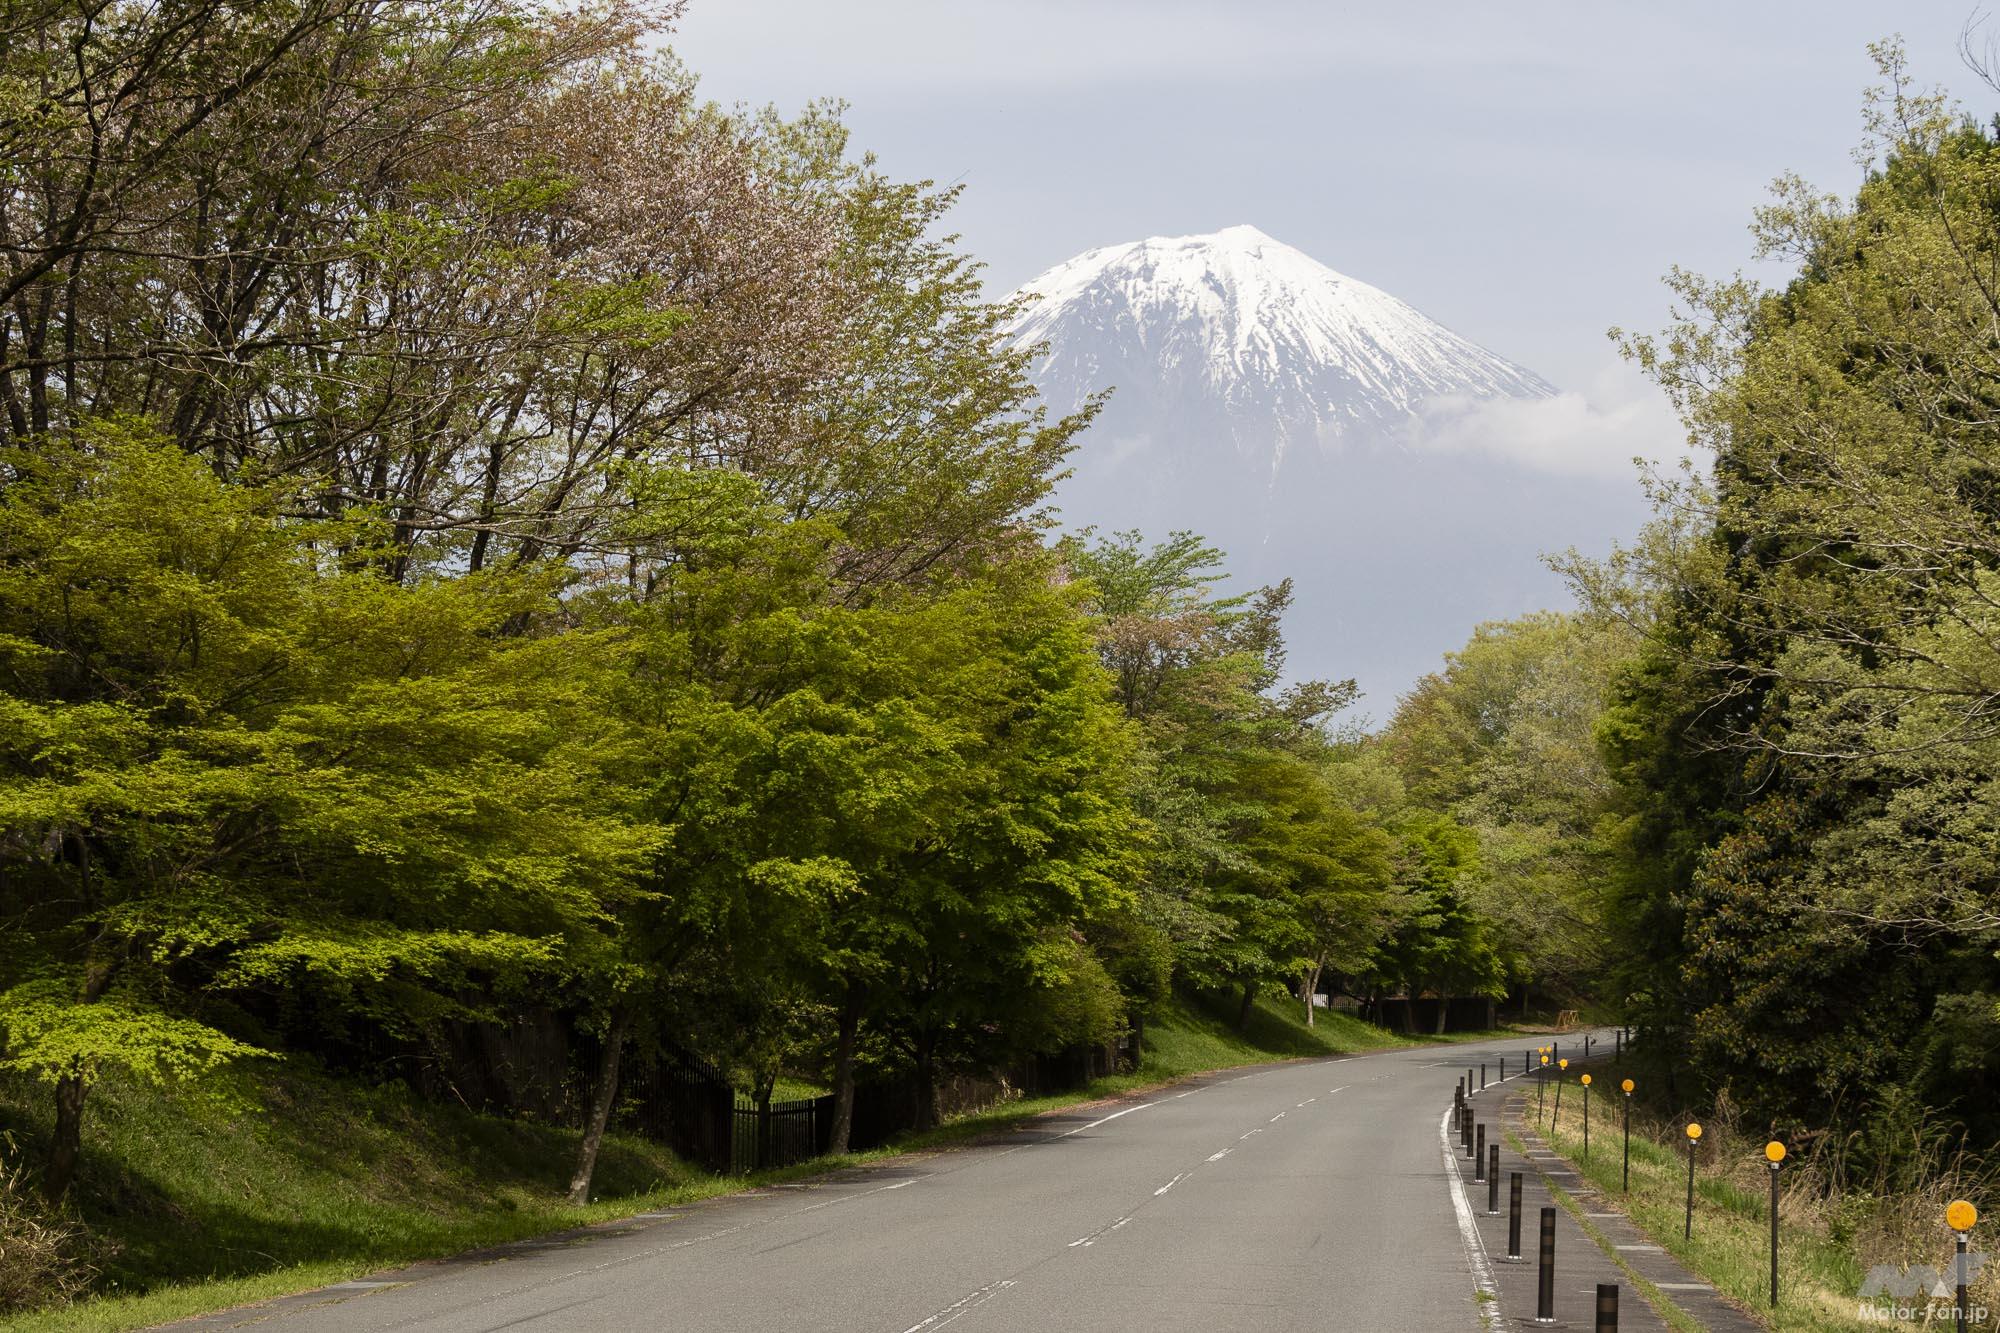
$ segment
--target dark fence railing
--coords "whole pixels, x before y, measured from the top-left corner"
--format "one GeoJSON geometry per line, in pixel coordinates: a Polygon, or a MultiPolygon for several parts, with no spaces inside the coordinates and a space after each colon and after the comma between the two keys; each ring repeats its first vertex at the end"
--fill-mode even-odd
{"type": "MultiPolygon", "coordinates": [[[[834,1096],[774,1102],[764,1109],[742,1096],[714,1066],[686,1053],[669,1053],[630,1069],[622,1085],[619,1123],[624,1128],[669,1145],[676,1153],[718,1173],[737,1174],[792,1165],[826,1154],[832,1139],[834,1096]]],[[[853,1152],[876,1148],[921,1123],[919,1092],[914,1080],[902,1079],[858,1084],[855,1091],[848,1145],[853,1152]]],[[[1034,1057],[1009,1072],[1007,1085],[1028,1096],[1074,1088],[1116,1068],[1120,1053],[1115,1047],[1082,1047],[1052,1055],[1034,1057]]]]}
{"type": "Polygon", "coordinates": [[[830,1145],[833,1116],[833,1097],[773,1102],[766,1108],[738,1100],[733,1111],[732,1171],[737,1174],[795,1164],[826,1154],[830,1145]]]}
{"type": "Polygon", "coordinates": [[[736,1092],[711,1064],[684,1053],[669,1053],[630,1071],[623,1082],[621,1124],[635,1132],[668,1145],[674,1152],[713,1171],[728,1172],[733,1165],[736,1092]]]}

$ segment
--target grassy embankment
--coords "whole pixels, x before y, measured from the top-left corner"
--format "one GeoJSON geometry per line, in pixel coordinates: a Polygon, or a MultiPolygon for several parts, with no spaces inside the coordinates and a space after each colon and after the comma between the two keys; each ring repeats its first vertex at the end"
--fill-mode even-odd
{"type": "MultiPolygon", "coordinates": [[[[1953,1242],[1939,1219],[1954,1183],[1947,1179],[1889,1196],[1827,1189],[1823,1164],[1791,1158],[1780,1176],[1779,1307],[1769,1305],[1769,1178],[1762,1136],[1745,1134],[1725,1114],[1697,1116],[1704,1129],[1697,1151],[1692,1239],[1683,1239],[1687,1201],[1686,1122],[1635,1109],[1632,1121],[1630,1193],[1622,1194],[1618,1094],[1591,1096],[1591,1158],[1583,1159],[1583,1105],[1572,1075],[1553,1136],[1543,1119],[1544,1136],[1657,1242],[1695,1273],[1783,1332],[1898,1327],[1899,1320],[1861,1317],[1859,1294],[1870,1266],[1923,1264],[1948,1273],[1953,1242]]],[[[2000,1266],[1989,1266],[1972,1291],[1971,1305],[2000,1311],[2000,1266]]],[[[1606,1086],[1616,1086],[1616,1073],[1600,1067],[1592,1076],[1606,1086]]],[[[1946,1301],[1938,1301],[1940,1317],[1929,1326],[1951,1326],[1946,1301]]],[[[1917,1323],[1921,1327],[1925,1297],[1917,1297],[1917,1323]]]]}
{"type": "MultiPolygon", "coordinates": [[[[368,1089],[294,1069],[260,1075],[243,1089],[260,1110],[107,1081],[92,1097],[77,1201],[101,1248],[94,1300],[0,1322],[20,1331],[129,1329],[353,1277],[379,1269],[732,1192],[749,1181],[708,1176],[645,1140],[613,1135],[599,1164],[596,1202],[577,1210],[561,1201],[575,1140],[569,1132],[418,1101],[396,1088],[368,1089]]],[[[1195,1005],[1177,1004],[1150,1025],[1143,1068],[1064,1095],[1007,1103],[968,1115],[882,1151],[814,1163],[759,1178],[793,1177],[898,1151],[933,1149],[1011,1128],[1040,1113],[1214,1069],[1409,1045],[1411,1040],[1335,1014],[1306,1030],[1296,1005],[1258,1004],[1244,1033],[1195,1005]]],[[[47,1132],[47,1090],[31,1084],[0,1081],[0,1126],[18,1145],[42,1142],[47,1132]]]]}

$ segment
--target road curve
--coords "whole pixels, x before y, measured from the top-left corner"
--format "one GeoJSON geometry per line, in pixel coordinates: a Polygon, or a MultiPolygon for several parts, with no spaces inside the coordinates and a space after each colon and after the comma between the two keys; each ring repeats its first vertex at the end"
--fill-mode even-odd
{"type": "Polygon", "coordinates": [[[844,1172],[815,1185],[770,1189],[636,1219],[620,1228],[417,1267],[179,1326],[260,1327],[283,1333],[409,1330],[425,1333],[496,1333],[504,1329],[862,1330],[868,1333],[986,1333],[1017,1329],[1132,1330],[1478,1329],[1475,1264],[1460,1230],[1439,1130],[1456,1079],[1469,1064],[1521,1063],[1521,1040],[1266,1066],[1049,1118],[1000,1143],[844,1172]]]}

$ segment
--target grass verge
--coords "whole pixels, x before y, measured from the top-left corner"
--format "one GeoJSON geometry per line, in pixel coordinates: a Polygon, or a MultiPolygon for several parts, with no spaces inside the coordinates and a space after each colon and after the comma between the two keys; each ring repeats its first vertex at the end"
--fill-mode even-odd
{"type": "MultiPolygon", "coordinates": [[[[1635,1270],[1615,1245],[1591,1219],[1572,1195],[1552,1180],[1542,1182],[1556,1203],[1570,1215],[1579,1228],[1620,1271],[1628,1283],[1675,1333],[1702,1333],[1701,1325],[1680,1308],[1654,1283],[1635,1270]]],[[[1515,1151],[1525,1157],[1527,1153],[1527,1145],[1510,1128],[1504,1137],[1515,1151]]]]}
{"type": "MultiPolygon", "coordinates": [[[[1550,1144],[1628,1213],[1635,1224],[1688,1268],[1783,1333],[1898,1327],[1898,1319],[1864,1315],[1860,1295],[1867,1271],[1853,1244],[1840,1241],[1823,1224],[1821,1200],[1787,1192],[1780,1198],[1779,1305],[1769,1306],[1770,1198],[1761,1140],[1749,1141],[1721,1124],[1709,1124],[1698,1148],[1691,1236],[1686,1237],[1688,1166],[1686,1141],[1663,1143],[1668,1126],[1634,1120],[1629,1194],[1621,1191],[1621,1140],[1617,1107],[1602,1096],[1592,1098],[1591,1158],[1583,1161],[1582,1103],[1574,1085],[1566,1091],[1561,1117],[1551,1135],[1545,1118],[1542,1129],[1550,1144]]],[[[1925,1325],[1920,1297],[1913,1327],[1925,1325]]],[[[1943,1253],[1926,1261],[1944,1267],[1943,1253]]]]}
{"type": "MultiPolygon", "coordinates": [[[[108,1081],[92,1093],[77,1203],[102,1245],[96,1297],[73,1305],[0,1320],[0,1329],[29,1333],[103,1333],[144,1327],[361,1276],[374,1271],[732,1193],[756,1183],[795,1179],[908,1151],[934,1151],[1007,1130],[1050,1111],[1160,1085],[1201,1072],[1273,1061],[1477,1039],[1490,1033],[1406,1038],[1338,1014],[1321,1014],[1309,1030],[1298,1005],[1259,1001],[1244,1029],[1200,1001],[1177,1001],[1149,1026],[1142,1066],[1069,1093],[998,1104],[880,1149],[747,1177],[710,1177],[647,1140],[612,1134],[600,1159],[595,1202],[573,1209],[560,1197],[576,1142],[572,1132],[419,1101],[398,1087],[369,1088],[292,1067],[264,1072],[233,1104],[108,1081]]],[[[0,1131],[19,1144],[45,1141],[47,1090],[32,1083],[0,1079],[0,1131]]]]}

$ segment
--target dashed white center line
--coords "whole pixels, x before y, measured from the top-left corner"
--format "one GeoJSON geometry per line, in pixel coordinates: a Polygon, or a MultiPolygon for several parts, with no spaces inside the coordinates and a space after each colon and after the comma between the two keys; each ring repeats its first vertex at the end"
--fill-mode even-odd
{"type": "Polygon", "coordinates": [[[1165,1194],[1176,1184],[1188,1176],[1185,1172],[1177,1175],[1165,1184],[1153,1192],[1155,1197],[1165,1194]]]}
{"type": "Polygon", "coordinates": [[[1275,1123],[1276,1120],[1283,1118],[1287,1113],[1281,1111],[1272,1117],[1268,1123],[1275,1123]]]}
{"type": "Polygon", "coordinates": [[[1317,1098],[1309,1098],[1300,1103],[1296,1104],[1295,1109],[1303,1108],[1305,1106],[1316,1102],[1317,1098]]]}
{"type": "Polygon", "coordinates": [[[943,1327],[993,1296],[1016,1284],[1012,1279],[1001,1279],[989,1284],[906,1329],[903,1333],[923,1333],[943,1327]]]}
{"type": "Polygon", "coordinates": [[[1067,1248],[1088,1247],[1094,1244],[1096,1240],[1109,1233],[1121,1228],[1132,1220],[1132,1215],[1126,1215],[1078,1239],[1068,1243],[1067,1248]]]}
{"type": "Polygon", "coordinates": [[[1264,1132],[1261,1127],[1252,1130],[1239,1137],[1239,1141],[1245,1140],[1253,1135],[1264,1132]]]}
{"type": "Polygon", "coordinates": [[[1329,1090],[1329,1095],[1337,1093],[1352,1085],[1341,1085],[1341,1086],[1333,1088],[1329,1090]]]}
{"type": "Polygon", "coordinates": [[[1211,1163],[1219,1161],[1234,1150],[1230,1148],[1225,1148],[1210,1156],[1205,1160],[1211,1163]]]}

